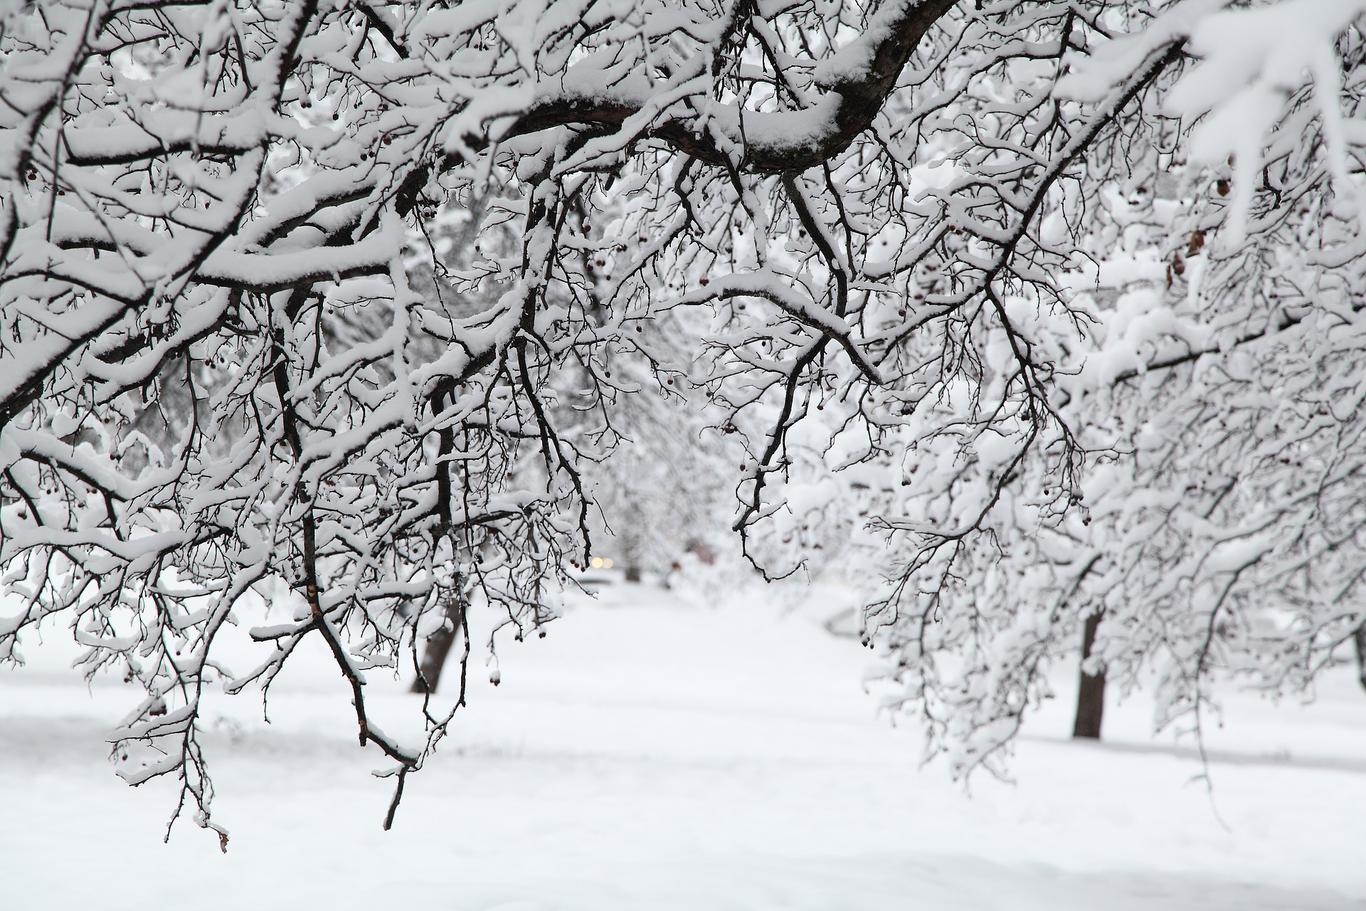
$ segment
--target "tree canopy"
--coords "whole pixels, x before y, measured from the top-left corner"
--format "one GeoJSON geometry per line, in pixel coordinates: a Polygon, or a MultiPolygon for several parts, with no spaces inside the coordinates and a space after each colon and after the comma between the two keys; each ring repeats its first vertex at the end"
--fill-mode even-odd
{"type": "Polygon", "coordinates": [[[197,722],[205,693],[266,687],[306,637],[325,640],[354,702],[359,739],[388,755],[398,785],[431,754],[453,717],[426,700],[427,743],[399,744],[366,714],[365,675],[412,667],[448,596],[477,596],[526,633],[553,617],[554,592],[594,553],[598,484],[615,470],[617,513],[667,473],[734,485],[730,524],[747,560],[768,579],[800,573],[840,552],[870,583],[864,629],[909,710],[963,772],[998,759],[1087,617],[1102,615],[1093,661],[1128,686],[1155,680],[1164,723],[1204,717],[1216,676],[1231,672],[1273,691],[1303,688],[1362,623],[1362,171],[1366,0],[647,0],[46,1],[0,4],[0,558],[8,600],[0,621],[0,659],[18,660],[18,634],[52,616],[70,627],[90,672],[113,667],[146,690],[118,732],[119,771],[132,783],[173,775],[199,824],[216,828],[197,722]],[[266,646],[255,668],[226,667],[214,640],[238,623],[266,646]],[[250,614],[262,602],[298,605],[292,620],[250,614]]]}

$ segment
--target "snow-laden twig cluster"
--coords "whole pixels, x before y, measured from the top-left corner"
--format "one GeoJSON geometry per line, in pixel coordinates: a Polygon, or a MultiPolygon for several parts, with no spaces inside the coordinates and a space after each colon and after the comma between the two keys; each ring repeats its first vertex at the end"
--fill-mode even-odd
{"type": "Polygon", "coordinates": [[[20,631],[60,616],[85,648],[86,669],[114,667],[147,690],[117,734],[116,756],[131,783],[172,774],[201,825],[216,827],[198,730],[205,691],[267,687],[306,637],[323,640],[348,688],[360,742],[380,747],[401,787],[444,735],[452,715],[425,701],[426,744],[399,744],[366,713],[365,675],[417,667],[422,640],[445,622],[460,627],[469,658],[468,602],[477,598],[525,633],[553,616],[553,590],[593,554],[593,529],[630,509],[631,491],[697,477],[735,482],[734,532],[765,578],[788,576],[839,551],[857,577],[885,576],[867,615],[909,708],[964,769],[995,762],[1086,617],[1104,612],[1093,662],[1132,686],[1156,667],[1166,719],[1201,718],[1216,671],[1245,671],[1270,688],[1302,687],[1359,623],[1360,176],[1361,2],[1252,3],[1071,0],[528,0],[291,2],[55,0],[3,9],[0,31],[0,561],[19,610],[0,618],[0,658],[13,658],[20,631]],[[300,608],[251,630],[271,650],[255,669],[224,667],[213,643],[254,596],[300,608]],[[1304,43],[1272,41],[1289,20],[1304,43]]]}

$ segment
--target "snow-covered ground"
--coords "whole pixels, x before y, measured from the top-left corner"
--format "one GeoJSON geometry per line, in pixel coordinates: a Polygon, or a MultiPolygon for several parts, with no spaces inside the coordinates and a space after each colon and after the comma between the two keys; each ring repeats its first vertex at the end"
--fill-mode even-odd
{"type": "MultiPolygon", "coordinates": [[[[411,780],[393,832],[379,830],[389,788],[366,774],[380,759],[356,747],[346,695],[322,654],[306,655],[276,684],[268,727],[248,697],[221,700],[221,724],[209,742],[218,793],[217,818],[231,830],[230,850],[220,855],[215,839],[184,822],[161,844],[172,795],[158,784],[130,790],[111,773],[102,736],[130,705],[132,696],[118,679],[98,680],[90,690],[69,670],[61,647],[29,648],[30,667],[0,674],[0,909],[330,909],[833,909],[1338,909],[1366,907],[1366,695],[1344,669],[1325,681],[1314,705],[1271,705],[1252,698],[1231,698],[1224,728],[1211,734],[1213,793],[1195,779],[1202,769],[1192,750],[1146,736],[1147,712],[1140,698],[1111,711],[1102,747],[1067,743],[1067,694],[1032,723],[1013,763],[1016,785],[978,777],[967,792],[937,767],[920,768],[916,731],[890,727],[860,686],[868,653],[823,631],[813,609],[791,611],[766,603],[697,606],[644,588],[618,586],[554,623],[547,639],[501,646],[501,687],[477,675],[469,703],[441,754],[411,780]]],[[[413,698],[395,690],[370,697],[392,732],[416,709],[413,698]]]]}

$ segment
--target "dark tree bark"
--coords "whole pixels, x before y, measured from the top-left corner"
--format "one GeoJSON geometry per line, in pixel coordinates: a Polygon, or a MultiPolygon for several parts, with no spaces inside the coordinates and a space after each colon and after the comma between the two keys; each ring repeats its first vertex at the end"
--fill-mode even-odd
{"type": "Polygon", "coordinates": [[[1106,678],[1103,670],[1094,675],[1085,672],[1085,662],[1091,655],[1102,614],[1097,612],[1087,618],[1084,625],[1081,660],[1082,668],[1079,672],[1079,686],[1073,732],[1073,738],[1100,739],[1103,716],[1106,678]]]}
{"type": "Polygon", "coordinates": [[[1366,688],[1366,623],[1364,623],[1354,632],[1354,637],[1359,679],[1363,687],[1366,688]]]}
{"type": "Polygon", "coordinates": [[[425,651],[418,672],[410,691],[419,694],[436,692],[442,672],[450,652],[463,628],[463,602],[457,593],[451,593],[445,600],[445,615],[446,623],[427,638],[425,651]]]}

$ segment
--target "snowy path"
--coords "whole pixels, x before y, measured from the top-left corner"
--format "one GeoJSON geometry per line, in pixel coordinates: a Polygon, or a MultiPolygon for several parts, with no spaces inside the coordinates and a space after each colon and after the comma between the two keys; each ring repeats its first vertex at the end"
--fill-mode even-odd
{"type": "MultiPolygon", "coordinates": [[[[105,765],[100,733],[124,710],[127,693],[118,681],[101,681],[88,693],[47,649],[25,671],[0,673],[0,909],[353,909],[414,906],[475,911],[658,909],[1366,909],[1366,697],[1344,674],[1327,682],[1318,705],[1277,710],[1252,700],[1235,701],[1213,746],[1216,817],[1192,756],[1143,739],[1144,707],[1130,704],[1108,720],[1118,745],[1087,748],[1056,739],[1066,728],[1065,705],[1037,720],[1014,762],[1017,787],[979,778],[968,795],[935,767],[917,771],[917,738],[876,719],[858,681],[867,654],[799,617],[780,618],[771,607],[637,609],[625,588],[556,622],[547,639],[502,648],[502,686],[477,685],[452,745],[412,782],[394,832],[379,831],[388,788],[365,774],[378,760],[355,749],[342,694],[319,656],[278,684],[268,729],[245,698],[223,702],[224,730],[213,738],[219,818],[233,833],[226,857],[208,836],[183,825],[167,847],[159,842],[171,800],[165,789],[128,790],[105,765]]],[[[378,697],[395,731],[410,699],[397,693],[378,697]]]]}

